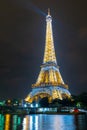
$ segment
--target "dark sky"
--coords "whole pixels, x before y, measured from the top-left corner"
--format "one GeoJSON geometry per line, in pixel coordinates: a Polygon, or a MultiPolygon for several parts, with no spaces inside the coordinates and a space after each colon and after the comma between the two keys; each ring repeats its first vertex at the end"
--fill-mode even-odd
{"type": "Polygon", "coordinates": [[[83,92],[87,92],[87,5],[86,0],[6,0],[2,1],[0,1],[0,99],[3,98],[25,98],[30,91],[31,89],[31,84],[35,83],[39,73],[40,69],[40,65],[42,64],[44,51],[45,41],[45,27],[46,25],[44,13],[47,13],[47,9],[50,8],[51,10],[51,14],[53,18],[53,30],[55,47],[58,65],[60,66],[60,71],[65,83],[68,83],[70,92],[73,94],[79,94],[83,92]]]}

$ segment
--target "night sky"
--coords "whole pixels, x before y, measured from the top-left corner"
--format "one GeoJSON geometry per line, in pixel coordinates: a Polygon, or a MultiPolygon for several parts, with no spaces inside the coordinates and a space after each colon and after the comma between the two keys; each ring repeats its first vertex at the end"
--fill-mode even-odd
{"type": "Polygon", "coordinates": [[[53,31],[55,48],[56,52],[57,62],[60,68],[60,71],[64,81],[66,83],[69,85],[69,89],[71,93],[77,95],[83,92],[87,92],[87,5],[86,0],[31,0],[3,0],[5,1],[0,1],[0,99],[4,98],[8,99],[9,98],[24,98],[27,96],[31,89],[31,84],[35,83],[37,78],[40,71],[40,67],[42,63],[43,59],[44,50],[45,42],[45,33],[46,29],[45,14],[47,14],[47,9],[49,8],[51,9],[51,13],[53,20],[52,24],[53,26],[53,31]]]}

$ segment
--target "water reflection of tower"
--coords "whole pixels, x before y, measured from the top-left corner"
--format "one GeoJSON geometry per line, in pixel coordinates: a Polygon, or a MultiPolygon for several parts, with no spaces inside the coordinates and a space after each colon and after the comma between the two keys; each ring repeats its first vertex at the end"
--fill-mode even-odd
{"type": "MultiPolygon", "coordinates": [[[[39,125],[38,115],[33,115],[35,116],[30,116],[30,130],[38,130],[38,126],[39,128],[38,124],[39,125]]],[[[41,125],[41,124],[40,123],[40,125],[41,125]]]]}
{"type": "MultiPolygon", "coordinates": [[[[23,122],[23,130],[30,130],[28,129],[33,130],[39,130],[38,127],[39,129],[39,125],[40,121],[39,123],[38,116],[39,115],[32,115],[28,116],[28,115],[24,117],[23,122]]],[[[42,124],[40,124],[40,125],[41,125],[42,124]]]]}
{"type": "Polygon", "coordinates": [[[29,123],[30,121],[28,120],[30,120],[28,115],[24,117],[22,125],[23,126],[23,130],[29,130],[29,126],[30,128],[29,123]]]}

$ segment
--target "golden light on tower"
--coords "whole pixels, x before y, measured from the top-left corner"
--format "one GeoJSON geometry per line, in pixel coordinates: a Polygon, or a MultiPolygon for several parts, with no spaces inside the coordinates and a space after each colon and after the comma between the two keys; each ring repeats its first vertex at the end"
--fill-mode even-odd
{"type": "Polygon", "coordinates": [[[49,62],[53,62],[56,63],[57,62],[56,59],[54,45],[53,35],[52,28],[52,18],[50,14],[50,9],[48,9],[48,15],[46,17],[46,36],[45,47],[45,51],[44,56],[43,63],[49,62]]]}
{"type": "Polygon", "coordinates": [[[52,27],[52,18],[50,14],[50,9],[48,9],[48,15],[46,17],[46,32],[45,47],[43,60],[43,64],[42,64],[40,72],[35,84],[32,85],[32,90],[29,94],[26,99],[26,101],[31,102],[36,99],[45,97],[46,96],[50,97],[48,98],[51,99],[56,99],[54,98],[62,99],[68,97],[72,96],[71,95],[69,91],[68,90],[68,85],[65,84],[60,73],[59,68],[57,64],[57,62],[55,52],[53,36],[52,27]]]}

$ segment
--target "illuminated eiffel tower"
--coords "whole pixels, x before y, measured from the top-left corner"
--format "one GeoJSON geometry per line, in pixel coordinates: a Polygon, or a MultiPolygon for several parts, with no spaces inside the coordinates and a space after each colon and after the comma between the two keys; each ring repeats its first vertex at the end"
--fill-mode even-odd
{"type": "Polygon", "coordinates": [[[49,101],[51,101],[53,99],[61,99],[61,100],[65,98],[70,98],[71,95],[69,91],[68,90],[68,85],[65,84],[60,73],[59,68],[57,64],[57,60],[56,60],[54,44],[53,38],[52,25],[52,18],[50,14],[50,10],[48,10],[48,15],[46,17],[46,34],[45,49],[43,61],[43,63],[41,67],[41,70],[37,79],[36,83],[32,85],[32,90],[26,98],[25,100],[29,102],[32,102],[33,100],[37,100],[36,101],[40,99],[41,98],[48,97],[49,101]]]}

